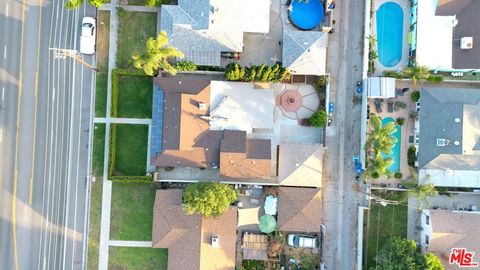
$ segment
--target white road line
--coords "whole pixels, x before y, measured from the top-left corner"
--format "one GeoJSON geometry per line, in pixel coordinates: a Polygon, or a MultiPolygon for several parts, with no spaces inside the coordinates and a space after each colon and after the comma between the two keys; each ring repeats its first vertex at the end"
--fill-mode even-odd
{"type": "Polygon", "coordinates": [[[55,88],[53,88],[52,95],[52,101],[55,101],[55,88]]]}
{"type": "Polygon", "coordinates": [[[9,15],[9,6],[10,5],[6,4],[6,17],[10,16],[9,15]]]}
{"type": "Polygon", "coordinates": [[[6,59],[7,49],[7,45],[5,45],[4,48],[4,59],[6,59]]]}
{"type": "Polygon", "coordinates": [[[4,100],[5,94],[4,96],[5,90],[3,86],[2,89],[2,101],[4,100]]]}
{"type": "Polygon", "coordinates": [[[3,130],[4,129],[0,128],[0,142],[2,142],[3,136],[3,130]]]}

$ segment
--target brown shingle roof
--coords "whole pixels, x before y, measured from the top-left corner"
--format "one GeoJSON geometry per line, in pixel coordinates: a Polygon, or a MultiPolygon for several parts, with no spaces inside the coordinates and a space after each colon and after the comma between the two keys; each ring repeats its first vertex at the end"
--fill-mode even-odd
{"type": "Polygon", "coordinates": [[[270,140],[250,139],[246,139],[246,131],[231,131],[224,131],[224,135],[221,143],[220,164],[220,173],[222,177],[227,178],[261,179],[271,177],[271,144],[270,140]]]}
{"type": "Polygon", "coordinates": [[[455,15],[458,23],[453,29],[452,63],[453,68],[462,69],[476,69],[480,68],[480,21],[478,17],[480,13],[480,1],[476,0],[439,0],[436,12],[436,15],[445,16],[451,16],[455,15]],[[460,39],[463,37],[473,37],[473,49],[460,49],[460,39]]]}
{"type": "Polygon", "coordinates": [[[480,227],[480,214],[473,212],[459,212],[447,210],[429,210],[433,233],[430,245],[427,250],[437,255],[441,260],[446,269],[458,269],[458,266],[453,266],[448,263],[448,258],[452,248],[465,248],[469,251],[472,251],[479,255],[480,249],[480,235],[478,231],[480,227]]]}
{"type": "Polygon", "coordinates": [[[317,232],[320,230],[321,218],[321,189],[309,188],[280,187],[279,191],[278,202],[278,226],[280,231],[309,232],[317,232]]]}
{"type": "Polygon", "coordinates": [[[197,214],[191,215],[186,215],[183,211],[181,204],[182,196],[182,190],[157,190],[156,195],[154,209],[152,243],[154,248],[168,248],[168,269],[189,270],[193,269],[208,270],[226,270],[234,269],[235,263],[236,241],[236,233],[237,213],[236,208],[231,208],[221,216],[217,218],[205,218],[197,214]],[[211,247],[211,241],[212,236],[219,236],[219,247],[211,247]]]}

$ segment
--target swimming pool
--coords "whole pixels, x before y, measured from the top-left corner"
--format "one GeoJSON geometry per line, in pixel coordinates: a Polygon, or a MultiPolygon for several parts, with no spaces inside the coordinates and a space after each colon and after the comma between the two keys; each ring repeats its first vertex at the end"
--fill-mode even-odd
{"type": "MultiPolygon", "coordinates": [[[[392,150],[392,154],[388,155],[383,153],[383,157],[387,158],[389,157],[393,158],[394,162],[389,168],[388,168],[390,172],[395,173],[400,171],[400,155],[401,135],[401,127],[395,123],[396,131],[393,135],[397,140],[392,150]]],[[[387,123],[395,122],[393,118],[388,117],[383,119],[382,120],[382,125],[389,124],[387,123]]]]}
{"type": "Polygon", "coordinates": [[[324,14],[324,8],[322,4],[321,0],[312,0],[306,1],[304,0],[300,1],[296,0],[292,0],[289,9],[289,17],[293,25],[302,30],[309,30],[313,29],[320,24],[323,18],[324,14]]]}
{"type": "Polygon", "coordinates": [[[386,2],[380,6],[376,13],[377,46],[378,50],[378,59],[381,64],[386,67],[392,67],[398,64],[402,57],[403,35],[403,10],[396,2],[386,2]]]}

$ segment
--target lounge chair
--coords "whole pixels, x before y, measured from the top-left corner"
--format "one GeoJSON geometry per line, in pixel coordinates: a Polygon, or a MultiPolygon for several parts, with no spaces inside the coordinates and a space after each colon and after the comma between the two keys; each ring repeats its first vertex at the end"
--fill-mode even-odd
{"type": "Polygon", "coordinates": [[[377,113],[381,113],[382,111],[382,104],[380,100],[379,99],[375,99],[375,108],[377,113]]]}
{"type": "Polygon", "coordinates": [[[392,113],[394,111],[394,107],[393,104],[394,106],[393,100],[392,102],[391,100],[387,102],[387,109],[389,113],[392,113]]]}

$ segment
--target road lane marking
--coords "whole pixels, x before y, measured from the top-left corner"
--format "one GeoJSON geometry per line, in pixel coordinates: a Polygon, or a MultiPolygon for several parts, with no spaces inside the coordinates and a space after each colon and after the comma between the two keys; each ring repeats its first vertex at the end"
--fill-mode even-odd
{"type": "Polygon", "coordinates": [[[5,90],[5,89],[6,88],[2,87],[2,101],[4,100],[5,94],[4,96],[5,90]]]}
{"type": "Polygon", "coordinates": [[[9,6],[10,5],[6,4],[6,17],[10,16],[9,15],[9,6]]]}
{"type": "Polygon", "coordinates": [[[53,88],[52,99],[52,101],[55,101],[55,88],[53,88]]]}
{"type": "Polygon", "coordinates": [[[17,171],[18,161],[19,131],[19,127],[21,106],[22,82],[23,77],[22,73],[23,51],[24,36],[25,26],[25,14],[26,0],[22,0],[22,16],[21,41],[20,45],[19,80],[18,86],[19,90],[17,101],[17,118],[16,125],[17,123],[16,135],[15,158],[14,164],[15,171],[14,176],[12,198],[12,225],[13,243],[14,255],[15,269],[18,270],[19,269],[18,254],[16,227],[16,208],[17,196],[18,174],[18,169],[17,171]]]}
{"type": "Polygon", "coordinates": [[[3,136],[3,129],[0,128],[0,142],[2,142],[3,136]]]}
{"type": "Polygon", "coordinates": [[[7,49],[7,45],[5,45],[4,48],[4,59],[6,59],[7,49]]]}

